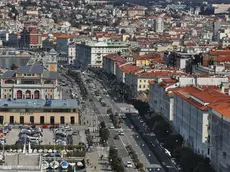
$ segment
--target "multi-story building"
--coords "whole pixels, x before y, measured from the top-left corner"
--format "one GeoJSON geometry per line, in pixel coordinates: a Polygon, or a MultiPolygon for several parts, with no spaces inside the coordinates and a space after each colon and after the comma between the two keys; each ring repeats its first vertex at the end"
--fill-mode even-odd
{"type": "Polygon", "coordinates": [[[79,116],[78,112],[79,106],[78,102],[74,99],[69,99],[61,100],[63,99],[53,100],[28,100],[18,99],[16,100],[1,100],[0,103],[0,124],[6,123],[13,124],[48,124],[78,124],[79,122],[79,116]]]}
{"type": "Polygon", "coordinates": [[[1,98],[4,99],[10,99],[8,98],[17,99],[61,99],[62,97],[61,91],[58,85],[57,78],[58,80],[58,74],[57,72],[49,71],[45,71],[43,67],[41,66],[22,66],[18,69],[14,71],[11,70],[7,71],[2,75],[1,80],[1,98]]]}
{"type": "Polygon", "coordinates": [[[75,64],[76,56],[76,46],[74,42],[73,42],[69,44],[68,47],[68,63],[71,64],[75,64]]]}
{"type": "MultiPolygon", "coordinates": [[[[180,88],[191,85],[195,85],[203,87],[204,83],[207,86],[213,87],[219,90],[220,90],[220,83],[225,83],[229,82],[227,77],[217,76],[214,77],[210,75],[210,77],[205,76],[201,75],[193,76],[185,76],[188,74],[184,73],[180,73],[176,74],[171,77],[173,78],[159,80],[159,79],[154,81],[156,82],[151,82],[149,88],[149,100],[148,102],[151,109],[152,110],[156,113],[162,114],[165,118],[165,119],[169,121],[173,121],[173,101],[174,103],[173,96],[172,96],[174,88],[180,88]]],[[[223,92],[227,92],[229,91],[223,88],[223,92]]],[[[228,86],[227,84],[225,88],[228,86]]]]}
{"type": "Polygon", "coordinates": [[[39,33],[38,28],[37,26],[33,25],[26,25],[21,33],[20,38],[20,47],[25,48],[41,48],[42,46],[41,33],[39,33]]]}
{"type": "Polygon", "coordinates": [[[181,88],[174,91],[174,109],[173,124],[177,132],[182,135],[184,139],[186,144],[190,146],[194,151],[198,153],[206,156],[210,156],[210,151],[209,142],[210,144],[209,135],[209,117],[208,104],[215,102],[221,102],[230,98],[228,96],[217,91],[209,88],[202,88],[187,86],[188,87],[181,88]]]}
{"type": "Polygon", "coordinates": [[[102,68],[103,56],[114,53],[118,53],[127,50],[128,46],[127,44],[120,42],[99,42],[91,41],[89,42],[83,42],[80,44],[76,44],[76,59],[77,66],[81,66],[83,68],[91,67],[95,67],[102,68]]]}
{"type": "Polygon", "coordinates": [[[230,108],[230,104],[229,99],[228,101],[216,102],[212,103],[208,105],[209,109],[210,119],[209,118],[210,124],[210,142],[211,154],[210,159],[211,157],[211,163],[215,170],[215,171],[222,172],[229,172],[230,170],[230,152],[229,154],[230,146],[230,139],[229,135],[230,131],[230,118],[229,114],[230,108]]]}
{"type": "Polygon", "coordinates": [[[176,89],[178,84],[176,80],[169,78],[164,78],[166,79],[151,81],[149,85],[149,98],[148,103],[150,107],[150,109],[156,113],[161,115],[168,121],[173,121],[173,109],[174,104],[173,93],[172,91],[176,89]]]}

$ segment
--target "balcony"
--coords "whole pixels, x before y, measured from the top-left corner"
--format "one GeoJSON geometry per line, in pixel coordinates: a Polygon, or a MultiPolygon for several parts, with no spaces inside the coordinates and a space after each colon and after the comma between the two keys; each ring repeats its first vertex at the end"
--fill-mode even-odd
{"type": "Polygon", "coordinates": [[[57,86],[54,84],[15,84],[14,87],[17,88],[53,88],[57,86]]]}

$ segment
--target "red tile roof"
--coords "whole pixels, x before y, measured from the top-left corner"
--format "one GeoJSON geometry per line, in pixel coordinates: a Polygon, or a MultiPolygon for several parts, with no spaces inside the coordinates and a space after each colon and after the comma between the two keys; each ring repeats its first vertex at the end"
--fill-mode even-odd
{"type": "Polygon", "coordinates": [[[222,55],[219,55],[217,58],[218,61],[221,62],[230,61],[230,55],[224,55],[226,56],[222,55]]]}
{"type": "Polygon", "coordinates": [[[146,60],[153,59],[162,58],[163,55],[158,53],[153,53],[149,54],[139,55],[134,55],[134,58],[137,60],[146,60]]]}
{"type": "Polygon", "coordinates": [[[127,63],[129,64],[125,64],[119,67],[122,72],[127,73],[135,73],[142,69],[142,68],[139,67],[134,64],[127,63]]]}
{"type": "Polygon", "coordinates": [[[118,65],[124,64],[126,62],[125,57],[127,56],[124,56],[116,54],[109,54],[102,57],[105,59],[107,59],[105,58],[113,60],[115,63],[116,61],[118,65]]]}
{"type": "Polygon", "coordinates": [[[209,54],[212,55],[230,55],[230,50],[212,50],[212,52],[211,50],[209,54]]]}
{"type": "Polygon", "coordinates": [[[209,91],[208,91],[205,89],[201,89],[194,87],[190,86],[186,86],[188,87],[181,88],[178,90],[174,91],[175,94],[179,96],[192,105],[201,110],[208,110],[208,109],[207,105],[203,105],[198,102],[199,101],[194,100],[191,96],[193,96],[201,101],[205,103],[222,102],[228,100],[230,100],[230,96],[228,96],[215,90],[209,91]]]}
{"type": "Polygon", "coordinates": [[[230,117],[230,112],[229,114],[230,110],[230,101],[224,101],[220,102],[215,102],[208,105],[208,107],[223,115],[225,117],[229,119],[230,117]]]}

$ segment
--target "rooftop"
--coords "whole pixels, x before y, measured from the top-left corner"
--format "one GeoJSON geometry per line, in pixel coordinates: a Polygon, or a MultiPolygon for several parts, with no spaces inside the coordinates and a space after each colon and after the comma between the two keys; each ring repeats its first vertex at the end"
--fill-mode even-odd
{"type": "Polygon", "coordinates": [[[41,74],[42,73],[44,69],[43,66],[23,66],[19,67],[19,68],[16,73],[19,74],[28,74],[26,73],[35,74],[41,74]]]}
{"type": "Polygon", "coordinates": [[[14,108],[77,108],[79,105],[77,100],[73,99],[58,99],[52,100],[34,99],[24,99],[8,100],[0,99],[0,108],[7,108],[5,107],[14,108]]]}
{"type": "Polygon", "coordinates": [[[44,70],[43,66],[36,66],[32,65],[34,66],[23,66],[19,67],[19,69],[14,71],[12,70],[6,71],[1,77],[2,79],[11,78],[15,78],[16,76],[16,74],[41,74],[42,76],[42,78],[51,79],[56,79],[58,78],[58,74],[57,72],[47,71],[44,70]]]}
{"type": "Polygon", "coordinates": [[[207,105],[210,103],[217,102],[221,102],[225,101],[229,99],[230,101],[230,96],[228,96],[224,94],[217,91],[216,90],[215,88],[211,89],[212,88],[200,88],[191,86],[187,86],[174,91],[175,94],[179,96],[192,105],[201,110],[208,110],[208,109],[207,105]],[[196,99],[192,98],[192,96],[196,98],[196,99]],[[203,102],[204,104],[200,103],[203,102]],[[196,100],[197,98],[199,100],[196,100]],[[202,102],[199,102],[200,101],[202,102]],[[205,104],[206,103],[208,104],[205,104]]]}
{"type": "Polygon", "coordinates": [[[148,60],[157,58],[162,57],[160,54],[154,53],[153,54],[149,54],[139,55],[134,55],[134,58],[137,60],[148,60]]]}
{"type": "MultiPolygon", "coordinates": [[[[229,114],[230,108],[230,101],[227,101],[223,102],[215,102],[208,105],[208,107],[223,115],[224,117],[229,118],[230,118],[230,112],[229,114]]],[[[229,97],[230,99],[230,96],[229,97]]]]}
{"type": "Polygon", "coordinates": [[[133,64],[128,63],[120,66],[120,70],[124,72],[125,73],[135,73],[142,69],[142,68],[139,67],[133,64]]]}
{"type": "Polygon", "coordinates": [[[230,50],[212,50],[214,51],[210,51],[210,55],[230,55],[230,50]]]}

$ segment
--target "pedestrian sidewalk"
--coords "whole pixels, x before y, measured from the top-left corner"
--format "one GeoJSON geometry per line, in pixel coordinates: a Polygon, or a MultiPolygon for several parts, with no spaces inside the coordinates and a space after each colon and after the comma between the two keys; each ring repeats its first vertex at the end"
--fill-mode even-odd
{"type": "Polygon", "coordinates": [[[87,166],[87,172],[98,172],[109,171],[113,171],[110,169],[111,168],[107,166],[108,162],[107,158],[105,158],[101,159],[97,149],[91,152],[87,152],[86,155],[86,161],[87,159],[89,160],[89,164],[87,166]]]}

